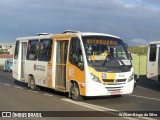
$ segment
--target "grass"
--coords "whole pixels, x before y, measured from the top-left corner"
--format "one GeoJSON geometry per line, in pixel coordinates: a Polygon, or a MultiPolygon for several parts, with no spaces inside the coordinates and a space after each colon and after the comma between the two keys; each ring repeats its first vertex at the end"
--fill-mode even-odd
{"type": "Polygon", "coordinates": [[[141,55],[146,55],[147,53],[147,51],[148,47],[146,46],[130,46],[129,48],[128,46],[128,51],[131,53],[141,55]]]}
{"type": "Polygon", "coordinates": [[[139,75],[146,75],[146,56],[144,55],[134,55],[132,56],[133,60],[132,61],[134,69],[134,72],[139,75]]]}

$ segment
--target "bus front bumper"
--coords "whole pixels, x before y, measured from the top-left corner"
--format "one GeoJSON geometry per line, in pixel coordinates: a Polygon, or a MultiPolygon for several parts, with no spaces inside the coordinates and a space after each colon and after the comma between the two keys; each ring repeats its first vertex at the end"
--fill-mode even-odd
{"type": "Polygon", "coordinates": [[[114,85],[106,85],[98,83],[93,85],[89,86],[88,87],[86,90],[86,95],[84,96],[105,96],[116,95],[131,94],[133,92],[134,84],[134,80],[131,81],[124,84],[114,85]]]}

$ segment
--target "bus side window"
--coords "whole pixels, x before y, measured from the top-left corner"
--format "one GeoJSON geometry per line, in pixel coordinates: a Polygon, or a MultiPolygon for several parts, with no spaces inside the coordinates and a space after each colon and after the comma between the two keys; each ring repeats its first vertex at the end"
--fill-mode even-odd
{"type": "Polygon", "coordinates": [[[44,40],[40,40],[39,47],[39,51],[38,60],[41,61],[48,61],[49,62],[51,58],[51,54],[52,46],[51,48],[52,44],[52,41],[49,39],[42,39],[44,40]]]}
{"type": "Polygon", "coordinates": [[[19,41],[17,41],[16,44],[14,56],[14,59],[17,59],[18,58],[19,48],[19,41]]]}
{"type": "Polygon", "coordinates": [[[39,41],[37,40],[30,40],[32,41],[28,41],[28,45],[27,54],[27,60],[37,60],[37,55],[38,53],[37,46],[36,46],[39,41]]]}
{"type": "Polygon", "coordinates": [[[156,61],[157,47],[157,45],[156,44],[152,44],[151,46],[150,44],[150,50],[149,61],[154,62],[156,61]]]}
{"type": "Polygon", "coordinates": [[[76,66],[80,69],[83,70],[84,68],[84,66],[82,54],[80,43],[78,38],[72,38],[71,41],[70,46],[70,50],[69,59],[70,63],[76,66]]]}

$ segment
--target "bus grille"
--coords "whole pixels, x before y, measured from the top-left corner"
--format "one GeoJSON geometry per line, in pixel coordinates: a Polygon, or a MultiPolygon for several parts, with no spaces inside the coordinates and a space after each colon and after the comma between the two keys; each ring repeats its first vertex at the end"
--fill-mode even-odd
{"type": "Polygon", "coordinates": [[[126,82],[126,79],[117,79],[116,81],[117,83],[122,82],[126,82]]]}
{"type": "Polygon", "coordinates": [[[115,79],[117,80],[111,79],[103,79],[103,82],[108,82],[117,83],[126,82],[126,79],[115,79]]]}
{"type": "Polygon", "coordinates": [[[103,79],[103,82],[114,82],[114,79],[103,79]]]}
{"type": "Polygon", "coordinates": [[[107,87],[105,88],[109,91],[119,91],[124,87],[107,87]]]}

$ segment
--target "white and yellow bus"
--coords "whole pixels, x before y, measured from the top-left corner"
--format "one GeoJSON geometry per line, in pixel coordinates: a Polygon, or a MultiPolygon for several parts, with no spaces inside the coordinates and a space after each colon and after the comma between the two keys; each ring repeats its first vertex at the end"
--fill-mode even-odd
{"type": "Polygon", "coordinates": [[[128,52],[124,43],[120,38],[112,35],[99,33],[78,32],[72,31],[65,31],[64,33],[58,34],[41,35],[37,36],[29,37],[17,38],[16,43],[14,56],[13,73],[13,78],[19,81],[28,83],[28,87],[32,90],[36,90],[37,86],[41,86],[53,89],[55,90],[69,93],[69,97],[70,97],[74,100],[78,100],[85,96],[98,96],[117,95],[128,94],[132,93],[134,86],[134,80],[133,67],[128,52]]]}

